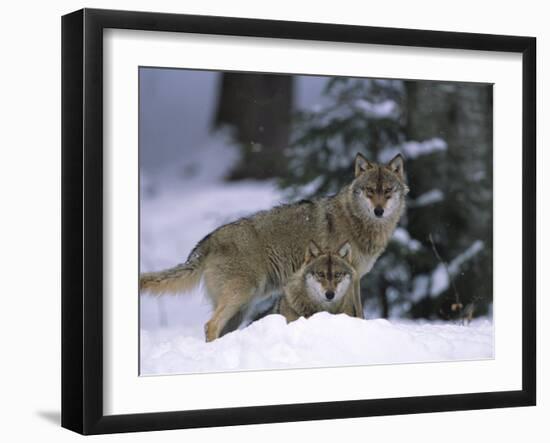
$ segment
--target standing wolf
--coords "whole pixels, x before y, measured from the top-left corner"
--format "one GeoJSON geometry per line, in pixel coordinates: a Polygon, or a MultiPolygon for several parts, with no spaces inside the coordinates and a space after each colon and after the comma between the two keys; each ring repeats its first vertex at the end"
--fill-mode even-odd
{"type": "Polygon", "coordinates": [[[282,314],[289,323],[301,317],[309,317],[317,312],[326,311],[334,314],[345,313],[351,316],[355,316],[354,301],[354,282],[357,277],[355,270],[352,266],[352,254],[349,242],[344,243],[335,252],[323,250],[312,240],[308,246],[303,264],[299,270],[291,276],[284,288],[284,294],[277,302],[270,313],[282,314]]]}
{"type": "Polygon", "coordinates": [[[408,190],[405,180],[403,158],[399,154],[386,165],[372,163],[358,153],[355,160],[355,178],[336,195],[277,207],[253,215],[222,226],[203,238],[191,252],[186,262],[164,271],[141,274],[140,279],[140,289],[158,294],[166,292],[185,292],[196,286],[203,278],[207,294],[212,299],[215,308],[212,316],[205,326],[206,341],[211,341],[219,337],[230,319],[246,311],[255,303],[280,292],[292,274],[298,270],[303,260],[303,254],[311,238],[326,249],[334,250],[345,241],[349,241],[353,251],[353,265],[359,277],[356,284],[355,316],[364,318],[359,293],[359,279],[368,272],[385,248],[405,208],[405,196],[408,190]]]}

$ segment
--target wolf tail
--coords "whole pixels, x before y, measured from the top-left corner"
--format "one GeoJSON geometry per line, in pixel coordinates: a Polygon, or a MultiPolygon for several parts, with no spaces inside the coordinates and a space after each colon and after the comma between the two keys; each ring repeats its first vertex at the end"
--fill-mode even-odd
{"type": "Polygon", "coordinates": [[[207,250],[204,239],[192,251],[187,261],[172,268],[157,272],[144,273],[140,275],[139,284],[139,290],[148,292],[159,295],[166,293],[173,293],[188,292],[199,284],[203,271],[207,250]]]}

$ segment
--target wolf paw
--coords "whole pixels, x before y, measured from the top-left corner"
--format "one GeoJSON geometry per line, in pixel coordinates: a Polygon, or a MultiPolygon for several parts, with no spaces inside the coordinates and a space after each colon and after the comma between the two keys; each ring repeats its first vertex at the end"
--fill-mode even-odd
{"type": "Polygon", "coordinates": [[[204,328],[205,338],[206,342],[210,342],[218,338],[217,336],[216,329],[212,323],[213,322],[209,322],[205,324],[204,328]]]}

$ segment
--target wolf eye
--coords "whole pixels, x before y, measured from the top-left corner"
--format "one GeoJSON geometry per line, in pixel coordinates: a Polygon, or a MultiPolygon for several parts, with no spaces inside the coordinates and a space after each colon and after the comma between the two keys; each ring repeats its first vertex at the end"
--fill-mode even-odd
{"type": "Polygon", "coordinates": [[[324,278],[325,277],[325,273],[323,272],[318,272],[318,276],[321,278],[324,278]]]}
{"type": "Polygon", "coordinates": [[[393,192],[393,188],[387,188],[384,190],[385,194],[388,194],[393,192]]]}
{"type": "Polygon", "coordinates": [[[375,192],[376,191],[372,188],[368,187],[367,189],[366,187],[366,193],[369,195],[373,195],[375,192]]]}
{"type": "Polygon", "coordinates": [[[342,278],[343,274],[340,272],[336,272],[335,274],[335,278],[338,279],[342,278]]]}

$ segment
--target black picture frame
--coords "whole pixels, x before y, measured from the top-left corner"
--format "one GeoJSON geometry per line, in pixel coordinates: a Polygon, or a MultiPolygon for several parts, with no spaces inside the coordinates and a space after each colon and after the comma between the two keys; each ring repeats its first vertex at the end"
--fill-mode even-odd
{"type": "Polygon", "coordinates": [[[82,434],[95,434],[340,418],[536,405],[536,114],[536,38],[525,37],[356,26],[157,13],[83,9],[64,16],[62,20],[62,426],[82,434]],[[509,52],[522,54],[523,82],[522,113],[523,246],[522,293],[522,390],[510,391],[315,403],[119,415],[103,415],[103,313],[103,149],[102,145],[103,131],[103,30],[108,28],[293,39],[509,52]]]}

